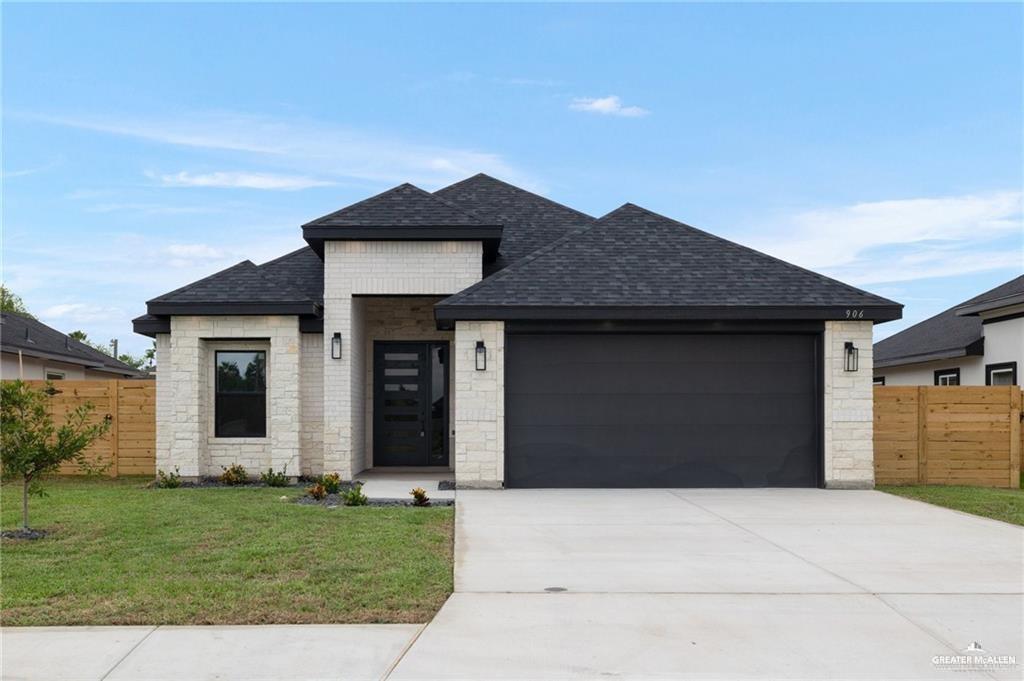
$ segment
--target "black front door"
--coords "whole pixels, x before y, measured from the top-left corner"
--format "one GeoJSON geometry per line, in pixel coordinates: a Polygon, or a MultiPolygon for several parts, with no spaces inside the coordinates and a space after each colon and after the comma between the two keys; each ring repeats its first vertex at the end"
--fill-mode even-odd
{"type": "Polygon", "coordinates": [[[374,346],[374,406],[373,465],[378,466],[447,466],[449,462],[448,451],[448,344],[444,342],[376,342],[374,346]]]}

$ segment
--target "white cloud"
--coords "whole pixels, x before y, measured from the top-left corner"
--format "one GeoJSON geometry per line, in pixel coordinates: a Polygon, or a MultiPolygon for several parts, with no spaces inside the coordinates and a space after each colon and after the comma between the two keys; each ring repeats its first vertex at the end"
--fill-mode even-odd
{"type": "Polygon", "coordinates": [[[344,180],[375,183],[413,182],[428,188],[436,188],[479,172],[488,173],[535,191],[542,189],[534,179],[510,165],[499,154],[455,146],[422,144],[391,136],[303,119],[278,119],[262,116],[222,112],[185,114],[167,118],[157,117],[116,118],[112,116],[70,117],[35,115],[26,117],[53,124],[136,138],[157,143],[247,154],[263,165],[271,163],[279,170],[342,184],[344,180]]]}
{"type": "Polygon", "coordinates": [[[968,273],[1022,265],[1020,246],[1009,251],[991,243],[996,240],[1024,232],[1021,216],[1023,195],[1017,191],[998,191],[989,193],[931,198],[919,198],[859,203],[844,207],[806,211],[787,219],[773,221],[767,229],[762,227],[753,238],[743,239],[751,246],[806,267],[822,270],[843,280],[859,284],[908,280],[968,273]]]}
{"type": "Polygon", "coordinates": [[[640,117],[648,115],[650,111],[638,106],[624,106],[619,96],[613,95],[601,98],[584,98],[578,97],[573,99],[569,106],[571,110],[624,117],[640,117]]]}
{"type": "Polygon", "coordinates": [[[337,183],[299,175],[285,175],[250,172],[217,172],[198,174],[182,171],[174,174],[164,174],[146,173],[148,177],[158,180],[163,186],[176,187],[204,187],[294,191],[309,188],[335,185],[337,183]]]}
{"type": "Polygon", "coordinates": [[[116,213],[120,212],[133,213],[140,213],[148,215],[202,214],[219,212],[221,209],[211,206],[195,206],[149,202],[105,202],[87,206],[83,210],[93,213],[116,213]]]}
{"type": "Polygon", "coordinates": [[[65,322],[82,323],[88,323],[113,320],[123,318],[124,312],[121,308],[83,303],[64,303],[47,307],[41,311],[40,317],[46,320],[52,320],[56,324],[65,324],[65,322]]]}

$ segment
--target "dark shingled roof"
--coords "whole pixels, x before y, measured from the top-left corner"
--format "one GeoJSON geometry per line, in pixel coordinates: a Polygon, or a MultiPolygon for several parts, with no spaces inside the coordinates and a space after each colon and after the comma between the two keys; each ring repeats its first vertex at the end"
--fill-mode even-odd
{"type": "Polygon", "coordinates": [[[0,350],[13,353],[21,351],[23,355],[48,359],[79,365],[94,371],[100,371],[124,376],[139,377],[144,373],[84,343],[78,341],[36,320],[11,312],[2,312],[0,316],[0,350]]]}
{"type": "Polygon", "coordinates": [[[492,224],[441,197],[425,191],[409,183],[408,182],[307,223],[302,227],[396,227],[481,226],[492,224]]]}
{"type": "Polygon", "coordinates": [[[874,367],[881,368],[963,356],[970,354],[982,354],[982,318],[975,316],[961,316],[957,310],[963,307],[1005,298],[1024,293],[1024,274],[938,314],[874,344],[874,367]]]}
{"type": "Polygon", "coordinates": [[[899,318],[899,304],[694,228],[631,204],[626,204],[593,223],[554,242],[487,279],[438,303],[438,318],[463,318],[459,310],[478,308],[688,308],[687,318],[697,318],[701,310],[729,308],[782,308],[775,318],[787,316],[783,308],[836,307],[862,308],[873,312],[864,318],[888,319],[899,318]]]}
{"type": "Polygon", "coordinates": [[[297,250],[258,266],[258,270],[272,279],[300,292],[310,300],[322,305],[323,299],[324,277],[323,262],[311,247],[306,246],[297,250]]]}
{"type": "Polygon", "coordinates": [[[443,198],[492,222],[503,225],[503,231],[499,257],[495,263],[487,268],[486,274],[496,271],[576,229],[593,223],[595,218],[586,214],[481,173],[437,191],[434,195],[443,198]]]}
{"type": "MultiPolygon", "coordinates": [[[[148,301],[147,306],[150,314],[185,314],[194,313],[217,314],[217,306],[247,304],[260,305],[268,311],[274,311],[280,314],[312,314],[315,310],[314,300],[308,293],[289,283],[283,276],[286,269],[293,277],[299,269],[291,270],[279,263],[275,266],[281,278],[276,278],[247,259],[233,266],[202,279],[148,301]]],[[[307,284],[303,288],[312,288],[307,284]]],[[[322,296],[322,282],[320,288],[322,296]]]]}

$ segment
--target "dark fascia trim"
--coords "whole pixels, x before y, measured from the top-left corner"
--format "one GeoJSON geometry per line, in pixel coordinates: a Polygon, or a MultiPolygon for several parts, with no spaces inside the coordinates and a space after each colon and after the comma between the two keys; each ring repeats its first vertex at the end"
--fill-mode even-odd
{"type": "Polygon", "coordinates": [[[945,359],[953,359],[968,356],[980,356],[984,354],[984,336],[961,348],[951,348],[925,353],[882,359],[874,358],[874,367],[878,368],[910,365],[945,359]]]}
{"type": "Polygon", "coordinates": [[[170,333],[170,321],[169,317],[161,317],[158,319],[133,319],[133,331],[138,334],[154,338],[159,333],[170,333]]]}
{"type": "Polygon", "coordinates": [[[492,258],[497,255],[504,228],[500,225],[403,227],[393,226],[367,227],[315,226],[305,225],[303,229],[303,238],[322,259],[324,252],[324,242],[333,240],[350,241],[483,241],[485,254],[492,258]]]}
{"type": "Polygon", "coordinates": [[[957,380],[957,385],[960,385],[961,374],[959,367],[952,367],[948,368],[935,370],[933,374],[933,385],[940,386],[939,379],[940,376],[949,375],[951,374],[956,376],[957,380]]]}
{"type": "Polygon", "coordinates": [[[514,320],[505,324],[506,334],[556,334],[569,333],[592,334],[598,333],[653,334],[711,334],[715,333],[754,334],[776,333],[819,334],[824,331],[824,321],[774,321],[722,320],[713,321],[687,320],[640,321],[618,320],[588,321],[530,321],[514,320]]]}
{"type": "Polygon", "coordinates": [[[987,364],[985,366],[985,386],[991,386],[991,376],[992,372],[1001,370],[1012,369],[1011,378],[1012,385],[1018,385],[1018,366],[1016,361],[1011,362],[987,364]]]}
{"type": "Polygon", "coordinates": [[[854,312],[858,321],[882,322],[902,318],[902,306],[872,306],[848,307],[826,306],[562,306],[503,306],[437,305],[435,309],[435,318],[439,325],[460,320],[469,321],[508,320],[648,320],[700,320],[704,321],[723,320],[850,320],[848,313],[854,312]]]}
{"type": "Polygon", "coordinates": [[[57,361],[78,366],[89,369],[93,369],[103,365],[94,360],[90,360],[79,357],[47,352],[35,349],[16,346],[4,345],[0,347],[0,352],[16,355],[20,352],[23,356],[40,359],[57,361]]]}
{"type": "Polygon", "coordinates": [[[299,329],[300,333],[304,333],[323,334],[324,321],[322,317],[306,317],[304,316],[299,318],[299,329]]]}
{"type": "Polygon", "coordinates": [[[994,317],[986,318],[982,319],[982,324],[985,325],[993,323],[1012,320],[1022,318],[1024,318],[1024,312],[1019,312],[1017,313],[994,317]]]}
{"type": "Polygon", "coordinates": [[[975,316],[983,312],[1013,305],[1024,304],[1024,293],[1017,293],[1001,297],[972,304],[964,305],[956,309],[957,316],[975,316]]]}
{"type": "Polygon", "coordinates": [[[190,302],[184,303],[162,302],[149,302],[146,309],[150,315],[248,315],[252,314],[265,315],[316,315],[320,312],[318,304],[307,301],[300,302],[268,303],[253,302],[221,303],[212,303],[190,302]]]}

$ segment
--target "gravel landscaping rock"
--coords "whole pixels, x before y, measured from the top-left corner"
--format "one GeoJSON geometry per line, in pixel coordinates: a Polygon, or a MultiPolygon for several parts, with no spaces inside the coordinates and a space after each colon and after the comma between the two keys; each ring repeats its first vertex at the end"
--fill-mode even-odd
{"type": "Polygon", "coordinates": [[[15,530],[6,530],[0,533],[1,538],[8,539],[35,540],[44,538],[47,534],[46,530],[28,529],[19,529],[15,530]]]}
{"type": "Polygon", "coordinates": [[[438,483],[438,491],[449,491],[456,490],[456,482],[453,480],[443,480],[438,483]]]}

